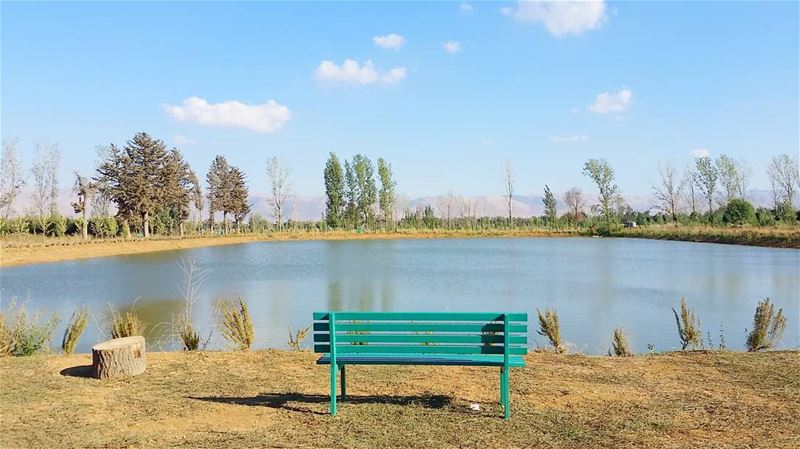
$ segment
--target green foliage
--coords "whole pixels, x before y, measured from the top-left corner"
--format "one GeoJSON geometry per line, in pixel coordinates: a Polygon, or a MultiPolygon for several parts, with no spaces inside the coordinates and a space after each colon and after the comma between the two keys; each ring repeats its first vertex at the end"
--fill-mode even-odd
{"type": "Polygon", "coordinates": [[[177,332],[183,346],[183,350],[190,351],[195,351],[199,349],[200,343],[200,338],[199,334],[190,321],[182,317],[178,319],[177,328],[177,332]]]}
{"type": "MultiPolygon", "coordinates": [[[[613,355],[623,357],[627,357],[632,355],[630,348],[629,338],[622,328],[615,328],[613,336],[612,345],[613,355]]],[[[609,355],[612,355],[612,351],[609,351],[609,355]]]]}
{"type": "Polygon", "coordinates": [[[685,350],[688,346],[696,347],[701,344],[702,336],[699,319],[696,320],[693,309],[688,308],[684,299],[681,297],[680,304],[681,313],[679,314],[673,307],[673,312],[675,317],[679,335],[682,345],[682,350],[685,350]]]}
{"type": "Polygon", "coordinates": [[[47,235],[55,237],[61,237],[66,234],[67,226],[67,222],[66,218],[62,215],[58,213],[55,213],[50,215],[48,219],[47,235]]]}
{"type": "Polygon", "coordinates": [[[747,347],[749,352],[759,351],[769,349],[776,347],[781,338],[787,323],[787,321],[780,308],[775,314],[773,305],[767,297],[758,304],[754,317],[753,325],[753,329],[749,334],[747,338],[747,347]]]}
{"type": "Polygon", "coordinates": [[[381,217],[384,223],[392,224],[394,217],[395,190],[396,184],[393,177],[391,165],[382,158],[379,158],[377,162],[378,164],[378,175],[381,183],[381,187],[378,193],[380,212],[381,210],[381,217]]]}
{"type": "Polygon", "coordinates": [[[19,305],[13,299],[5,310],[0,310],[0,356],[29,356],[41,351],[47,350],[54,331],[60,320],[55,313],[47,318],[37,312],[30,316],[23,305],[19,305]]]}
{"type": "Polygon", "coordinates": [[[223,337],[235,347],[240,350],[248,350],[251,346],[254,340],[254,328],[246,302],[240,298],[239,301],[239,310],[233,303],[222,301],[217,302],[220,313],[220,318],[219,327],[223,337]]]}
{"type": "Polygon", "coordinates": [[[311,328],[310,326],[305,328],[299,329],[293,334],[290,326],[288,329],[288,344],[289,348],[296,351],[300,351],[303,340],[307,337],[311,328]]]}
{"type": "Polygon", "coordinates": [[[64,353],[68,355],[73,353],[80,337],[84,331],[88,323],[88,311],[84,306],[74,311],[65,331],[62,341],[62,349],[64,353]]]}
{"type": "Polygon", "coordinates": [[[734,198],[729,201],[724,210],[722,218],[723,222],[733,225],[738,225],[751,224],[755,222],[755,212],[752,204],[747,201],[742,199],[734,198]]]}
{"type": "Polygon", "coordinates": [[[716,192],[719,175],[717,168],[709,156],[695,158],[696,172],[694,179],[696,185],[705,199],[708,207],[708,212],[712,212],[714,208],[713,204],[716,192]]]}
{"type": "Polygon", "coordinates": [[[555,197],[549,187],[550,186],[545,185],[543,200],[545,209],[545,215],[547,219],[548,225],[552,226],[552,225],[556,223],[557,217],[557,202],[555,197]]]}
{"type": "Polygon", "coordinates": [[[344,176],[342,166],[338,158],[335,153],[330,152],[324,170],[324,179],[326,199],[325,221],[329,227],[334,229],[342,227],[344,223],[345,205],[345,191],[344,176]]]}
{"type": "Polygon", "coordinates": [[[608,162],[603,159],[590,159],[585,164],[582,172],[591,179],[597,186],[599,191],[602,213],[607,223],[611,223],[612,213],[612,203],[619,194],[618,186],[614,182],[615,174],[608,162]]]}
{"type": "Polygon", "coordinates": [[[537,307],[537,314],[540,328],[537,333],[548,338],[553,348],[556,353],[564,353],[566,349],[562,341],[560,333],[560,326],[558,314],[555,308],[551,311],[549,307],[545,309],[544,315],[537,307]]]}

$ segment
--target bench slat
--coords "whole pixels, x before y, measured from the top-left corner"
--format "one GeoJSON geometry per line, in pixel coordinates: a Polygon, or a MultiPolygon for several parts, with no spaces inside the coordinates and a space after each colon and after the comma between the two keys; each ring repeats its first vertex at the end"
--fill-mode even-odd
{"type": "MultiPolygon", "coordinates": [[[[416,320],[439,321],[484,321],[488,322],[503,321],[504,317],[504,313],[466,312],[336,312],[336,321],[359,320],[388,321],[412,321],[416,320]]],[[[509,313],[509,321],[527,321],[528,318],[527,313],[509,313]]],[[[329,312],[313,312],[313,319],[323,321],[329,320],[329,312]]]]}
{"type": "MultiPolygon", "coordinates": [[[[341,342],[396,343],[504,343],[504,335],[454,335],[432,334],[341,334],[337,333],[336,338],[337,343],[341,342]]],[[[527,344],[527,336],[510,335],[508,339],[509,344],[527,344]]],[[[314,342],[330,342],[330,334],[324,333],[314,333],[314,342]]]]}
{"type": "MultiPolygon", "coordinates": [[[[470,345],[457,346],[437,345],[349,345],[340,345],[336,344],[336,354],[352,354],[356,353],[367,354],[383,353],[388,354],[500,354],[504,354],[504,346],[470,345]]],[[[527,354],[527,348],[520,346],[513,346],[508,348],[508,353],[512,355],[523,355],[527,354]]],[[[314,344],[314,351],[318,353],[329,353],[331,346],[326,344],[314,344]]]]}
{"type": "MultiPolygon", "coordinates": [[[[421,323],[417,322],[403,323],[376,323],[368,322],[354,323],[340,322],[337,316],[337,331],[393,332],[468,332],[472,333],[493,332],[503,332],[503,324],[483,324],[477,323],[473,324],[461,323],[421,323]]],[[[508,330],[512,333],[527,333],[529,327],[525,324],[510,324],[508,330]]],[[[324,332],[329,331],[329,322],[315,322],[313,325],[313,331],[324,332]]]]}
{"type": "MultiPolygon", "coordinates": [[[[372,354],[368,355],[359,355],[337,356],[337,364],[380,365],[439,365],[462,366],[503,366],[504,361],[503,356],[493,355],[452,355],[448,354],[430,355],[420,357],[410,356],[400,356],[389,354],[372,354]]],[[[525,366],[525,360],[520,356],[512,356],[509,361],[509,366],[514,367],[521,367],[525,366]]],[[[315,362],[320,365],[330,365],[330,358],[328,354],[325,354],[315,362]]]]}

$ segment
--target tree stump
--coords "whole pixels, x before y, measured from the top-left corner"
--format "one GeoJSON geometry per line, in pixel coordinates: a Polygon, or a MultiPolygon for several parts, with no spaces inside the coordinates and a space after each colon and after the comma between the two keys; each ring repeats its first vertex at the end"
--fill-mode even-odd
{"type": "Polygon", "coordinates": [[[93,361],[92,366],[93,377],[100,379],[134,376],[143,373],[146,368],[146,360],[145,339],[141,336],[128,337],[109,340],[92,346],[93,361]]]}

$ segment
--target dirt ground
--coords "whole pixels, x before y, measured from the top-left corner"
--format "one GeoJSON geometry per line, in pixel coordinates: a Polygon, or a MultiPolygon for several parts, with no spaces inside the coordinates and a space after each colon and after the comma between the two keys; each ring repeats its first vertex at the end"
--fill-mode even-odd
{"type": "Polygon", "coordinates": [[[499,403],[499,373],[497,368],[352,366],[348,368],[348,400],[340,403],[337,417],[328,416],[329,368],[315,365],[315,353],[269,350],[247,352],[149,353],[146,373],[130,379],[103,381],[87,378],[90,355],[0,358],[0,448],[126,448],[165,447],[210,448],[280,447],[383,448],[512,448],[521,447],[586,448],[800,448],[800,353],[787,351],[763,353],[705,352],[675,353],[624,358],[538,353],[527,355],[528,367],[511,370],[511,421],[504,421],[499,403]],[[471,403],[480,404],[480,411],[470,411],[471,403]]]}

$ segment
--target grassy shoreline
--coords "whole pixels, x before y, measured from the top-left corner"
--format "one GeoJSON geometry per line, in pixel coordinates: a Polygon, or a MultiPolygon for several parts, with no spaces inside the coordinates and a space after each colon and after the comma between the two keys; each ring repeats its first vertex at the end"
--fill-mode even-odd
{"type": "MultiPolygon", "coordinates": [[[[308,232],[304,231],[292,231],[263,234],[249,234],[221,236],[196,236],[141,239],[93,239],[86,241],[75,238],[44,238],[28,240],[0,240],[0,267],[5,267],[72,260],[224,245],[261,241],[422,239],[437,238],[509,238],[532,237],[570,237],[591,235],[587,229],[541,229],[453,230],[436,229],[426,230],[371,231],[367,232],[341,231],[308,232]]],[[[751,228],[675,227],[666,225],[617,230],[610,233],[610,237],[639,238],[733,244],[785,248],[800,248],[800,228],[751,228]]]]}
{"type": "Polygon", "coordinates": [[[0,422],[0,447],[30,448],[47,447],[204,447],[227,448],[250,447],[412,448],[498,447],[620,448],[635,447],[743,447],[796,448],[800,440],[800,422],[789,418],[800,414],[800,352],[741,353],[724,351],[672,353],[622,358],[538,353],[527,355],[528,367],[511,370],[512,421],[504,422],[498,402],[498,374],[495,369],[470,367],[398,367],[358,366],[347,370],[350,401],[340,402],[337,418],[327,416],[328,368],[315,365],[315,353],[265,350],[244,352],[148,353],[148,371],[134,378],[104,382],[80,376],[91,362],[91,355],[0,358],[0,403],[4,405],[0,422]],[[478,412],[469,411],[469,403],[481,404],[478,412]]]}

